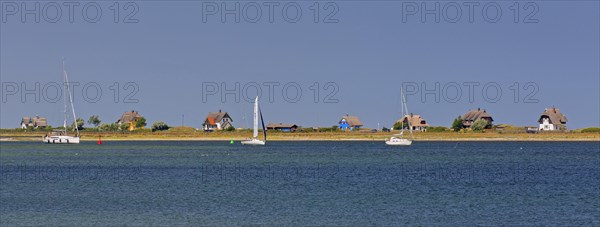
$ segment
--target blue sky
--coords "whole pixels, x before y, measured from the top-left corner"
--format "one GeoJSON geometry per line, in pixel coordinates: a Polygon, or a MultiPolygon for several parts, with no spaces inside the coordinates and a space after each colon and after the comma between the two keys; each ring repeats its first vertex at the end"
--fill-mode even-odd
{"type": "MultiPolygon", "coordinates": [[[[0,74],[2,94],[0,128],[17,128],[22,116],[47,116],[51,125],[61,125],[62,102],[49,102],[53,93],[49,83],[62,82],[60,58],[65,57],[70,79],[81,83],[75,90],[77,116],[86,119],[93,114],[99,115],[103,122],[115,122],[124,111],[136,109],[152,123],[161,119],[171,125],[180,125],[184,114],[185,125],[199,128],[207,112],[221,110],[230,112],[237,127],[250,126],[252,106],[243,97],[247,87],[247,96],[257,95],[253,85],[259,84],[263,93],[261,104],[266,121],[295,123],[304,126],[332,126],[346,113],[359,116],[366,127],[390,126],[399,116],[399,89],[402,82],[434,89],[437,82],[441,88],[421,98],[422,88],[407,97],[410,112],[420,114],[432,125],[449,126],[453,118],[471,109],[481,107],[491,113],[497,123],[534,126],[539,115],[547,107],[556,106],[568,116],[570,129],[600,125],[600,9],[598,1],[562,1],[540,2],[527,6],[520,1],[518,23],[515,22],[514,2],[506,1],[492,2],[503,10],[496,23],[485,21],[497,17],[492,6],[483,14],[484,1],[474,8],[473,23],[469,22],[466,2],[457,2],[463,13],[456,23],[446,21],[456,15],[454,6],[440,0],[440,22],[436,23],[434,14],[425,15],[426,21],[422,22],[420,13],[424,6],[430,9],[435,8],[436,1],[404,2],[396,1],[337,1],[325,8],[327,2],[319,1],[319,23],[314,23],[313,1],[294,1],[303,11],[297,23],[285,21],[295,16],[293,7],[289,7],[285,19],[282,12],[284,1],[274,8],[273,23],[268,21],[268,8],[261,2],[262,17],[255,23],[247,22],[256,15],[248,1],[228,1],[224,3],[230,10],[237,3],[250,14],[241,16],[238,24],[233,15],[225,15],[227,21],[222,22],[220,11],[213,15],[207,5],[197,1],[148,1],[125,8],[126,2],[120,2],[119,23],[114,23],[113,1],[98,1],[103,16],[95,24],[84,20],[94,18],[94,8],[88,8],[85,19],[82,15],[83,3],[74,8],[73,23],[69,22],[66,6],[61,5],[63,12],[55,24],[45,20],[57,18],[48,2],[40,1],[40,10],[46,9],[48,16],[40,12],[40,22],[35,21],[34,14],[26,15],[23,24],[20,12],[13,13],[7,4],[3,5],[0,26],[0,74]],[[223,102],[220,93],[203,96],[203,85],[216,83],[231,89],[239,82],[240,103],[230,93],[223,102]],[[15,94],[10,90],[14,84],[33,89],[40,82],[39,103],[35,103],[35,95],[29,94],[23,103],[21,87],[15,94]],[[268,88],[264,83],[276,83],[272,103],[268,99],[268,88]],[[137,19],[138,23],[123,23],[123,19],[136,7],[138,11],[129,19],[137,19]],[[474,88],[471,103],[465,83],[479,83],[474,88]],[[337,23],[324,23],[325,16],[333,12],[337,23]],[[417,5],[418,13],[408,13],[408,4],[417,5]],[[462,95],[457,99],[455,85],[460,85],[462,95]],[[82,97],[84,84],[88,89],[87,101],[82,97]],[[96,97],[95,85],[102,90],[102,97],[96,97]],[[115,82],[119,85],[119,94],[115,103],[115,82]],[[296,96],[297,85],[302,89],[302,96],[296,96]],[[538,23],[524,23],[528,14],[530,19],[538,23]],[[128,98],[134,86],[138,91],[128,98]],[[435,94],[440,95],[439,102],[435,102],[435,94]],[[136,103],[123,103],[125,98],[136,103]],[[498,97],[497,88],[503,89],[498,97]],[[133,86],[124,87],[130,81],[133,86]],[[316,89],[319,94],[315,103],[316,89]]],[[[35,7],[34,2],[25,2],[30,9],[35,7]]],[[[17,4],[19,11],[24,5],[17,4]]]]}

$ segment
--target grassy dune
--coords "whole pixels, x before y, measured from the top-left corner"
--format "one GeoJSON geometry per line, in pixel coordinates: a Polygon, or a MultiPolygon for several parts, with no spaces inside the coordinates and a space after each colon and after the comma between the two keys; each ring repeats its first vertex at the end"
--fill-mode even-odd
{"type": "MultiPolygon", "coordinates": [[[[458,133],[450,132],[417,132],[414,134],[415,140],[419,141],[600,141],[600,133],[564,132],[540,133],[537,134],[500,132],[462,132],[458,133]]],[[[115,140],[205,140],[226,141],[233,140],[238,141],[251,137],[251,132],[247,131],[223,132],[213,132],[209,133],[200,131],[190,130],[170,130],[159,132],[144,131],[130,132],[97,132],[85,131],[81,133],[81,140],[96,141],[100,135],[104,141],[115,140]]],[[[346,140],[369,141],[382,141],[389,137],[395,133],[379,132],[375,133],[369,132],[299,132],[293,133],[273,132],[269,132],[268,136],[268,140],[290,141],[342,141],[346,140]]],[[[48,132],[43,132],[37,131],[27,132],[15,130],[1,130],[0,135],[1,140],[40,140],[48,132]]]]}

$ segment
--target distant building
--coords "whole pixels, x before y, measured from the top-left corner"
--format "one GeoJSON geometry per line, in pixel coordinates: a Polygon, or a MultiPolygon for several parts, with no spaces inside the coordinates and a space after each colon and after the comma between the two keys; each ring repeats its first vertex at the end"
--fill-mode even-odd
{"type": "Polygon", "coordinates": [[[343,116],[339,122],[339,128],[343,130],[353,130],[360,129],[363,125],[357,116],[350,116],[347,114],[344,116],[343,116]]]}
{"type": "MultiPolygon", "coordinates": [[[[427,127],[429,127],[429,124],[419,115],[415,115],[411,113],[412,114],[406,115],[399,120],[393,125],[396,125],[401,124],[402,128],[407,129],[409,129],[409,123],[410,121],[410,126],[412,126],[412,130],[421,131],[426,131],[427,127]]],[[[401,128],[396,128],[399,129],[401,128]]]]}
{"type": "Polygon", "coordinates": [[[128,125],[128,130],[131,131],[135,130],[136,128],[136,124],[139,119],[143,118],[137,111],[131,110],[133,111],[128,111],[124,113],[123,114],[117,121],[116,123],[120,125],[128,125]]]}
{"type": "Polygon", "coordinates": [[[48,126],[47,121],[48,120],[44,117],[41,117],[37,116],[35,117],[23,117],[21,123],[21,128],[24,129],[28,127],[39,128],[45,128],[48,126]]]}
{"type": "Polygon", "coordinates": [[[544,130],[546,131],[559,130],[566,130],[566,126],[567,120],[566,116],[560,112],[561,111],[557,108],[554,107],[550,108],[546,108],[542,114],[540,116],[538,120],[539,124],[539,129],[540,131],[544,130]]]}
{"type": "Polygon", "coordinates": [[[233,121],[229,114],[227,112],[223,112],[220,110],[217,112],[210,112],[205,119],[203,125],[203,129],[206,131],[222,130],[231,127],[233,127],[232,123],[233,121]]]}
{"type": "Polygon", "coordinates": [[[488,122],[488,126],[485,128],[490,128],[492,124],[493,120],[492,116],[484,109],[482,109],[478,108],[478,109],[471,110],[466,113],[462,116],[463,126],[466,128],[470,128],[475,121],[481,119],[485,120],[488,122]]]}
{"type": "Polygon", "coordinates": [[[267,125],[267,130],[273,130],[285,132],[295,132],[298,128],[299,127],[295,124],[286,124],[280,123],[274,124],[276,123],[271,123],[267,125]]]}

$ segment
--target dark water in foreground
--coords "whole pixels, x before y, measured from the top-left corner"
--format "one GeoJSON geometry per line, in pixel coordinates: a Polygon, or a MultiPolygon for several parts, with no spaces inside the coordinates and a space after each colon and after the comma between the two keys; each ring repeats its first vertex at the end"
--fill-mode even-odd
{"type": "Polygon", "coordinates": [[[247,147],[220,142],[108,142],[100,146],[90,142],[77,145],[53,145],[19,142],[0,142],[0,226],[27,225],[301,225],[541,225],[577,225],[600,226],[600,142],[416,142],[410,147],[389,147],[380,142],[270,142],[264,147],[247,147]]]}

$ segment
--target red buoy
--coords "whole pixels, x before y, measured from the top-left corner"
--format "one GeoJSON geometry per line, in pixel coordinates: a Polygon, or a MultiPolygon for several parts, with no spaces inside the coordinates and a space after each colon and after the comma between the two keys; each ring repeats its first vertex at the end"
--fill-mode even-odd
{"type": "Polygon", "coordinates": [[[100,145],[102,144],[101,137],[101,135],[99,135],[97,144],[100,145]]]}

